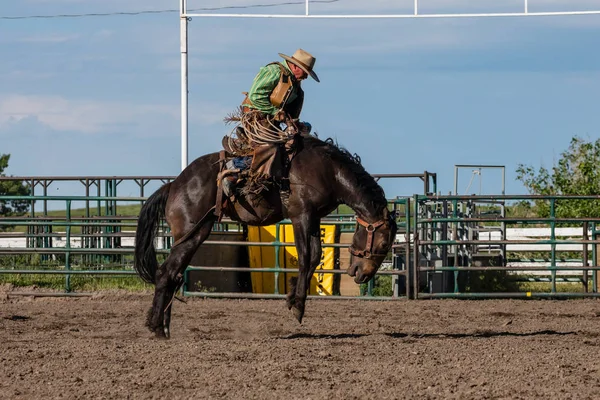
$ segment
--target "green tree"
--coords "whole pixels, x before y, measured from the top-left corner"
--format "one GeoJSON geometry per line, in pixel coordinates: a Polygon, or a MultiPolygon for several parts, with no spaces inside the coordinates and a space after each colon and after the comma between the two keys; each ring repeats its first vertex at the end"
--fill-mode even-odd
{"type": "MultiPolygon", "coordinates": [[[[531,194],[538,195],[600,195],[600,138],[593,142],[588,142],[576,135],[571,140],[569,147],[561,155],[558,161],[551,170],[541,167],[536,171],[533,166],[518,165],[517,171],[517,180],[521,181],[531,194]]],[[[579,217],[588,217],[595,218],[600,217],[600,200],[563,200],[555,202],[555,216],[564,218],[579,217]]],[[[548,217],[550,213],[550,205],[548,201],[534,201],[539,217],[548,217]]]]}
{"type": "MultiPolygon", "coordinates": [[[[30,201],[26,200],[3,200],[1,196],[23,196],[30,195],[31,191],[30,185],[25,182],[16,180],[0,180],[0,216],[17,216],[22,215],[29,209],[30,201]]],[[[10,154],[0,154],[0,176],[5,177],[4,170],[8,167],[8,163],[10,158],[10,154]]],[[[0,231],[5,230],[5,227],[0,226],[0,231]]]]}

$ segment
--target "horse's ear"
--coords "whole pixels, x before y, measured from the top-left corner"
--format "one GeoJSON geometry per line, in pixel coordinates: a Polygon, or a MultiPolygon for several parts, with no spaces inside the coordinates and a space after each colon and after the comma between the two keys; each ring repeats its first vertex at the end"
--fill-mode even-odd
{"type": "Polygon", "coordinates": [[[398,212],[397,210],[391,211],[386,207],[386,209],[384,212],[384,218],[387,219],[391,219],[389,220],[395,221],[397,217],[398,212]]]}
{"type": "Polygon", "coordinates": [[[388,208],[386,207],[388,206],[384,207],[383,212],[383,219],[386,220],[389,218],[390,212],[388,208]]]}

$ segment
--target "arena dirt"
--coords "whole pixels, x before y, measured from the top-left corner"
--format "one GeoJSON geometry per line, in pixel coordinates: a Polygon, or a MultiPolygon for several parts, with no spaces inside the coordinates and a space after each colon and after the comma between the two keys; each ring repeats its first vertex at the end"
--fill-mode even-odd
{"type": "Polygon", "coordinates": [[[287,309],[283,300],[245,300],[189,299],[187,305],[176,301],[173,316],[171,341],[156,340],[144,326],[146,312],[152,299],[150,294],[100,293],[88,298],[56,298],[16,296],[9,290],[0,293],[0,399],[126,399],[215,399],[574,399],[600,399],[600,303],[596,300],[468,300],[431,300],[386,302],[309,300],[304,322],[300,326],[287,309]]]}

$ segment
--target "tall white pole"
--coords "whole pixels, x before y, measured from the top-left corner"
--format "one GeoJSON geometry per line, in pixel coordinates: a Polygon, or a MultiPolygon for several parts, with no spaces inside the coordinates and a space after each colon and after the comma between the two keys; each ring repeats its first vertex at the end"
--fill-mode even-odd
{"type": "Polygon", "coordinates": [[[188,164],[188,36],[188,18],[186,14],[187,12],[187,0],[180,0],[180,40],[181,62],[181,170],[185,169],[188,164]]]}

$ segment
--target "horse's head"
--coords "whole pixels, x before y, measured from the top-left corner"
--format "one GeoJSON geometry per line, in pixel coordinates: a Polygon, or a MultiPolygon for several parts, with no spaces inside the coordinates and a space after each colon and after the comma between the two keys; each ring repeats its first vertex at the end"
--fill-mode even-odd
{"type": "Polygon", "coordinates": [[[348,275],[355,277],[355,283],[360,284],[368,282],[376,273],[393,245],[397,229],[394,215],[384,208],[382,218],[377,221],[369,222],[357,217],[357,227],[349,250],[351,254],[350,265],[347,271],[348,275]]]}

